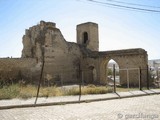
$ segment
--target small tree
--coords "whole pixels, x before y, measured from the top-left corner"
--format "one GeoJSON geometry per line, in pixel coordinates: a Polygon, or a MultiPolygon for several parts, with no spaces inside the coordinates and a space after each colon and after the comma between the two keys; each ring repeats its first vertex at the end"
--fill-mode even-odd
{"type": "Polygon", "coordinates": [[[107,71],[108,76],[113,74],[113,72],[111,68],[108,68],[107,71]]]}

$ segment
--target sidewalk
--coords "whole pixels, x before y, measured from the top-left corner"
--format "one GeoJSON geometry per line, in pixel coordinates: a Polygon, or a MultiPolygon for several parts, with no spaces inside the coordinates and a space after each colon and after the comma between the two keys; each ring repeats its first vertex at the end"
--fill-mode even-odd
{"type": "Polygon", "coordinates": [[[160,89],[150,89],[152,90],[135,91],[124,92],[110,93],[105,94],[91,95],[82,95],[79,102],[79,96],[69,96],[51,97],[47,98],[43,97],[42,98],[38,98],[37,104],[36,105],[34,104],[35,100],[35,98],[27,99],[26,100],[22,99],[18,99],[4,100],[0,100],[0,110],[5,109],[17,108],[32,107],[55,105],[71,104],[75,103],[90,102],[97,101],[108,100],[117,99],[133,97],[143,96],[156,94],[160,94],[160,89]]]}

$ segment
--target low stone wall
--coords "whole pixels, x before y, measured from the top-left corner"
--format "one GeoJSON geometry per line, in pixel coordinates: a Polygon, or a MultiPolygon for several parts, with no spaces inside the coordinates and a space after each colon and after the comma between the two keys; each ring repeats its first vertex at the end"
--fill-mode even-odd
{"type": "Polygon", "coordinates": [[[36,65],[36,59],[28,58],[0,58],[0,81],[5,81],[16,82],[23,79],[29,79],[31,73],[31,69],[35,67],[36,65]]]}

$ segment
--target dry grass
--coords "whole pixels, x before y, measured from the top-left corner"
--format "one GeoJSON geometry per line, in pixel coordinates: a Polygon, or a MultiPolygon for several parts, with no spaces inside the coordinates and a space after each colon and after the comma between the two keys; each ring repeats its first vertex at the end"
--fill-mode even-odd
{"type": "MultiPolygon", "coordinates": [[[[34,97],[36,97],[37,91],[37,86],[32,85],[28,85],[24,86],[18,84],[14,84],[14,85],[7,86],[3,86],[3,88],[0,88],[0,100],[3,99],[10,99],[17,98],[26,99],[34,97]]],[[[60,87],[53,86],[51,87],[41,87],[39,93],[39,97],[45,97],[60,96],[75,95],[79,95],[80,93],[80,91],[79,86],[75,87],[68,87],[70,88],[60,87]]],[[[100,86],[96,86],[91,84],[92,85],[82,86],[81,89],[81,95],[94,94],[104,94],[113,92],[113,87],[100,86]]],[[[116,90],[118,92],[125,92],[133,90],[139,90],[139,88],[129,88],[131,89],[121,87],[117,87],[116,90]]],[[[144,87],[143,89],[145,89],[144,87]]]]}
{"type": "MultiPolygon", "coordinates": [[[[18,84],[14,84],[16,85],[6,86],[4,86],[4,87],[0,89],[0,99],[7,99],[18,98],[27,99],[33,97],[35,97],[37,92],[37,87],[32,85],[22,86],[18,84]]],[[[40,88],[39,97],[45,97],[58,96],[75,95],[79,95],[80,93],[79,87],[74,88],[64,89],[60,87],[52,86],[54,87],[42,87],[40,88]]],[[[102,94],[109,93],[113,91],[113,89],[109,87],[101,86],[90,85],[82,87],[81,92],[82,95],[93,94],[102,94]]]]}
{"type": "MultiPolygon", "coordinates": [[[[31,98],[36,96],[37,90],[37,86],[29,85],[23,86],[18,84],[14,84],[14,85],[7,86],[3,86],[3,88],[0,88],[0,100],[3,99],[8,99],[19,98],[26,99],[31,98]]],[[[80,90],[79,87],[80,86],[67,88],[63,87],[59,87],[53,86],[51,87],[42,87],[40,88],[39,97],[44,97],[61,96],[74,95],[78,95],[80,94],[80,90]]],[[[93,94],[104,94],[113,92],[113,87],[100,86],[96,86],[91,84],[92,85],[82,86],[81,89],[81,93],[82,95],[93,94]]],[[[117,87],[116,90],[118,92],[125,92],[133,90],[139,90],[139,88],[129,88],[131,89],[121,87],[117,87]]],[[[143,89],[145,89],[144,87],[143,89]]]]}

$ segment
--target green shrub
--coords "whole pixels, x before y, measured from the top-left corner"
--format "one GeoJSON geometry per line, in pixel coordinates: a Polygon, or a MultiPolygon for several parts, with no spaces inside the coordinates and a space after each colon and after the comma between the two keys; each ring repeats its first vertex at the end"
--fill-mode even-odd
{"type": "Polygon", "coordinates": [[[16,98],[20,91],[20,89],[19,85],[13,85],[9,86],[2,86],[4,87],[0,89],[0,99],[7,99],[16,98]]]}

